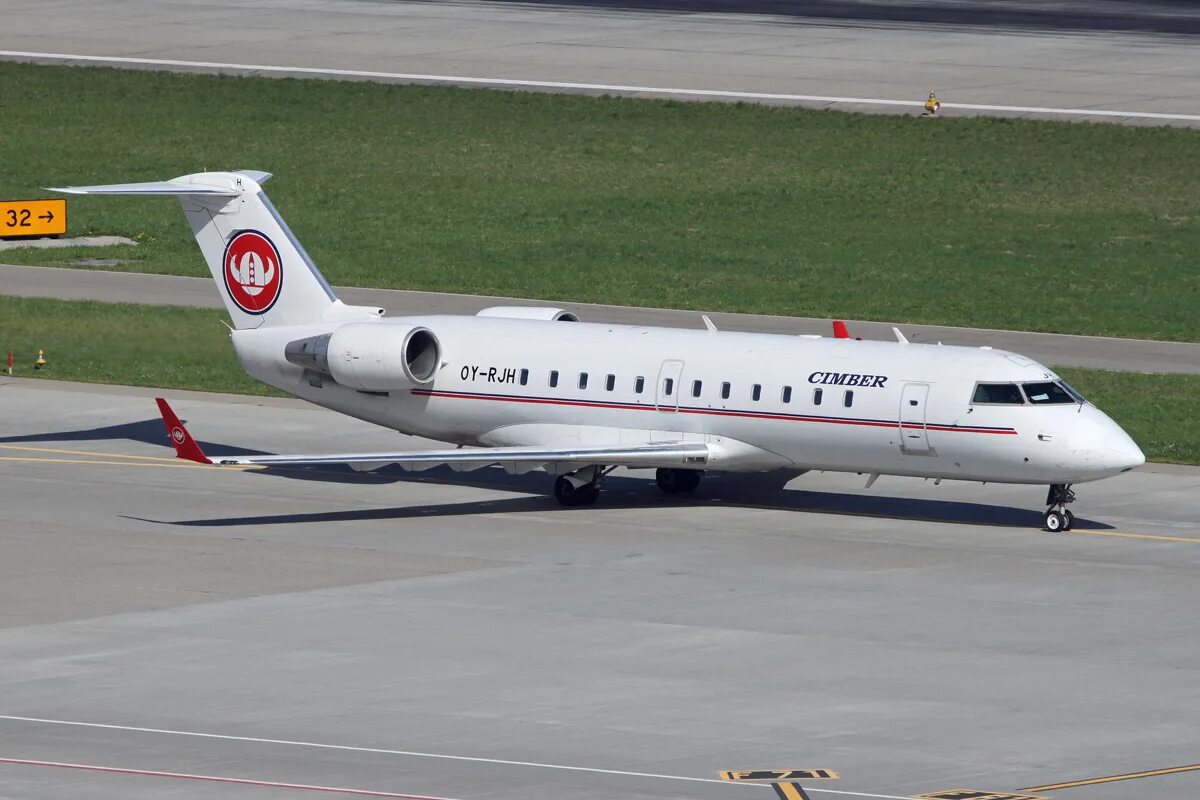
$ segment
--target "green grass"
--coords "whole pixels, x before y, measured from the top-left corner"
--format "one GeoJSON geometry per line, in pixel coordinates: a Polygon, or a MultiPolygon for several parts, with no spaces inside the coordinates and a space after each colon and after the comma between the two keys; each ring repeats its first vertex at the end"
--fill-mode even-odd
{"type": "Polygon", "coordinates": [[[14,376],[253,394],[279,394],[246,376],[232,351],[225,313],[207,309],[0,297],[0,357],[14,352],[14,376]],[[44,349],[47,365],[42,371],[33,369],[39,348],[44,349]]]}
{"type": "MultiPolygon", "coordinates": [[[[256,394],[280,394],[246,377],[233,354],[223,314],[215,310],[0,297],[0,349],[15,351],[15,376],[256,394]],[[39,347],[46,349],[47,367],[39,372],[32,369],[39,347]]],[[[1060,371],[1070,382],[1127,429],[1151,460],[1200,464],[1200,376],[1126,373],[1063,367],[1060,371]]]]}
{"type": "MultiPolygon", "coordinates": [[[[276,172],[271,197],[333,283],[798,315],[833,316],[1200,341],[1200,131],[1176,128],[847,114],[745,105],[685,103],[342,82],[260,79],[0,64],[0,85],[14,87],[4,98],[5,169],[0,175],[0,197],[43,196],[38,186],[160,179],[202,169],[253,168],[276,172]]],[[[177,205],[166,199],[71,199],[71,233],[143,234],[142,246],[114,251],[136,270],[201,275],[205,271],[177,205]]],[[[114,252],[8,251],[0,262],[51,263],[114,252]]]]}

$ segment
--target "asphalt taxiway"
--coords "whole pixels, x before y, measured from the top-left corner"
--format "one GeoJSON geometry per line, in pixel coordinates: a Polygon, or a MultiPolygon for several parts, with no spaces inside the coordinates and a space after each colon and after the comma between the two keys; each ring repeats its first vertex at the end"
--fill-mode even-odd
{"type": "Polygon", "coordinates": [[[1178,0],[1045,0],[924,0],[891,4],[858,0],[567,0],[563,2],[377,2],[370,0],[172,0],[6,0],[0,38],[0,58],[49,63],[100,64],[132,68],[476,86],[542,91],[778,103],[851,110],[916,114],[930,89],[938,92],[947,115],[992,114],[1147,124],[1200,125],[1200,64],[1194,52],[1200,12],[1178,0]]]}
{"type": "MultiPolygon", "coordinates": [[[[770,788],[719,781],[718,770],[830,768],[839,779],[805,784],[813,797],[903,797],[955,787],[1002,791],[1195,764],[1200,727],[1200,621],[1200,469],[1154,466],[1079,490],[1079,532],[1051,536],[1038,530],[1043,489],[882,479],[867,491],[857,475],[805,475],[772,495],[714,477],[692,499],[666,500],[643,474],[616,475],[596,507],[566,510],[553,504],[544,474],[510,477],[500,472],[363,475],[339,471],[219,469],[173,460],[149,390],[0,378],[0,796],[29,800],[97,797],[243,798],[310,795],[457,798],[769,798],[770,788]]],[[[376,449],[418,442],[295,401],[167,391],[194,434],[212,452],[376,449]]],[[[1189,771],[1040,793],[1070,800],[1196,797],[1200,772],[1189,771]]]]}

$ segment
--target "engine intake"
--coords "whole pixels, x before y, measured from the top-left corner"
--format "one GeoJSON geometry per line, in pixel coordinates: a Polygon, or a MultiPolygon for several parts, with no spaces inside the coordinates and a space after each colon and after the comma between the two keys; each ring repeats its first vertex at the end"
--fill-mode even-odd
{"type": "Polygon", "coordinates": [[[387,323],[363,322],[342,325],[330,333],[292,341],[285,346],[285,358],[290,363],[330,377],[339,384],[362,391],[385,392],[430,383],[441,364],[441,347],[437,337],[426,327],[387,323]]]}

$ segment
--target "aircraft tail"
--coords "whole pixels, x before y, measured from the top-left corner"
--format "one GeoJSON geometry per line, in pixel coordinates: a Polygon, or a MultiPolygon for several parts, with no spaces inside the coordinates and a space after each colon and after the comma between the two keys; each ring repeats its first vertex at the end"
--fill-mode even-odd
{"type": "Polygon", "coordinates": [[[63,193],[90,195],[154,195],[177,196],[236,329],[308,324],[335,320],[362,319],[381,316],[383,310],[344,306],[260,187],[271,177],[270,173],[254,171],[197,173],[159,182],[54,188],[63,193]]]}

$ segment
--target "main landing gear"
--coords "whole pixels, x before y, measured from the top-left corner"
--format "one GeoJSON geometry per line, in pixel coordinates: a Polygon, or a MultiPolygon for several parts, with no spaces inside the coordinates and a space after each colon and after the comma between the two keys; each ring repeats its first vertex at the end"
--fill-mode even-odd
{"type": "Polygon", "coordinates": [[[1058,532],[1071,530],[1074,520],[1074,515],[1065,507],[1076,499],[1070,485],[1064,484],[1055,484],[1050,486],[1046,502],[1049,507],[1045,514],[1044,529],[1051,532],[1058,532]]]}
{"type": "Polygon", "coordinates": [[[656,481],[660,489],[666,494],[670,495],[690,492],[695,490],[698,486],[703,473],[699,470],[677,469],[659,468],[656,473],[656,481]]]}
{"type": "Polygon", "coordinates": [[[597,466],[583,469],[557,477],[554,483],[554,496],[562,506],[578,506],[591,505],[598,499],[603,477],[606,472],[605,467],[597,466]]]}

